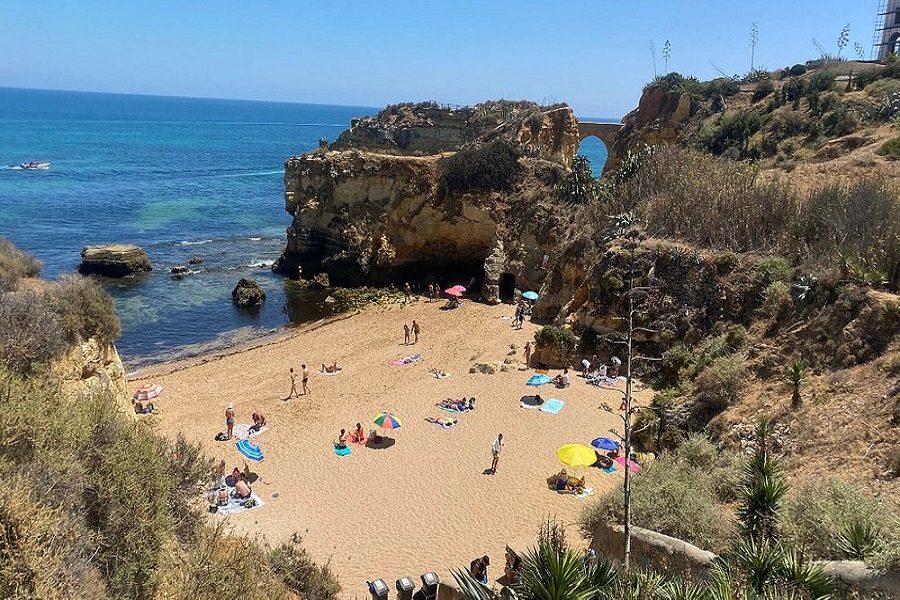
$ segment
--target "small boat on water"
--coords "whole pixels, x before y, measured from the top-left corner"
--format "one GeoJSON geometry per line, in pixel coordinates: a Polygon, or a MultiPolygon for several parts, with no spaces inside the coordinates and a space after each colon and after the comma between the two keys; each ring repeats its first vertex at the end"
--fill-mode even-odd
{"type": "Polygon", "coordinates": [[[49,170],[50,166],[50,162],[27,161],[29,162],[24,162],[19,165],[20,168],[26,170],[49,170]]]}

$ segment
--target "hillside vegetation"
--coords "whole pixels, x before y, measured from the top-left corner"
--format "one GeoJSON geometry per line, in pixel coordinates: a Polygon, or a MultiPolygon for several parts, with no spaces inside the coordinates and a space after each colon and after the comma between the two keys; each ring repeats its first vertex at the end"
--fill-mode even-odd
{"type": "Polygon", "coordinates": [[[211,463],[183,439],[165,440],[122,412],[120,401],[109,393],[93,393],[73,398],[54,376],[51,364],[73,345],[90,338],[107,345],[117,337],[120,327],[110,298],[91,280],[68,276],[55,283],[38,280],[40,263],[0,239],[0,281],[4,282],[0,303],[0,477],[0,598],[334,598],[340,589],[327,567],[317,566],[306,554],[298,537],[274,549],[250,539],[233,536],[204,518],[202,502],[197,501],[208,479],[211,463]]]}

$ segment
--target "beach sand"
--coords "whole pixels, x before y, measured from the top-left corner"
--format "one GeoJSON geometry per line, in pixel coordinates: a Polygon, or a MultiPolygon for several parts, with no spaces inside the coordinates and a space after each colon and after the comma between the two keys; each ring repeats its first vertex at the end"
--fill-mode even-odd
{"type": "MultiPolygon", "coordinates": [[[[250,423],[253,410],[262,409],[268,417],[268,430],[254,438],[265,454],[265,461],[250,466],[261,477],[252,488],[267,504],[229,518],[236,532],[261,536],[274,545],[297,531],[305,536],[305,545],[318,561],[330,563],[349,597],[366,595],[366,579],[382,578],[392,586],[396,578],[436,570],[445,581],[451,579],[450,568],[467,566],[475,556],[490,555],[492,580],[502,577],[505,545],[522,550],[533,544],[541,521],[551,516],[568,525],[570,540],[578,542],[577,519],[581,509],[603,491],[622,484],[623,470],[607,475],[596,469],[580,469],[596,496],[583,500],[548,491],[545,478],[561,469],[554,451],[565,442],[588,443],[613,427],[621,433],[622,419],[598,409],[603,400],[617,409],[621,394],[591,386],[573,374],[571,387],[561,391],[550,385],[530,389],[524,385],[531,373],[522,366],[522,349],[538,328],[527,322],[521,331],[511,329],[512,307],[467,303],[455,311],[439,311],[440,304],[418,301],[408,306],[377,308],[209,361],[164,365],[142,371],[131,380],[133,388],[149,380],[163,385],[157,429],[167,437],[182,433],[215,460],[226,459],[229,468],[244,465],[232,442],[214,442],[215,433],[224,430],[224,408],[233,401],[239,423],[250,423]],[[332,445],[341,427],[351,430],[359,421],[368,432],[374,416],[385,409],[401,417],[403,428],[386,434],[397,442],[385,450],[353,446],[351,456],[336,457],[332,445]],[[459,416],[459,425],[447,431],[425,421],[426,417],[450,416],[434,406],[439,400],[476,395],[477,410],[459,416]],[[520,398],[536,390],[545,398],[559,398],[567,403],[558,416],[520,408],[520,398]],[[303,362],[310,366],[312,394],[288,400],[290,366],[298,373],[303,362]],[[511,371],[492,375],[468,373],[473,362],[503,362],[514,343],[517,349],[511,371]],[[497,474],[485,474],[491,463],[490,444],[501,431],[505,442],[497,474]],[[423,330],[418,345],[403,346],[403,324],[416,319],[423,330]],[[391,367],[390,361],[418,352],[425,356],[421,364],[391,367]],[[320,363],[335,361],[344,368],[338,376],[319,375],[320,363]],[[450,372],[451,377],[439,381],[428,372],[432,367],[450,372]]],[[[647,402],[648,391],[637,396],[647,402]]]]}

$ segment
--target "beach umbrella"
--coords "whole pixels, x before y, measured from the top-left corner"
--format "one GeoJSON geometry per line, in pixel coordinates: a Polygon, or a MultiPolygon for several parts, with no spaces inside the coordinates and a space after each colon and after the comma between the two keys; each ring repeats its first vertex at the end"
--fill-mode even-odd
{"type": "Polygon", "coordinates": [[[604,450],[611,451],[615,452],[619,450],[619,443],[609,438],[603,437],[594,439],[590,444],[595,448],[599,450],[604,450]]]}
{"type": "Polygon", "coordinates": [[[577,468],[580,467],[588,467],[594,464],[598,460],[594,449],[583,444],[567,444],[557,449],[557,457],[559,461],[569,466],[577,468]]]}
{"type": "Polygon", "coordinates": [[[445,290],[443,291],[447,294],[451,296],[460,297],[462,296],[464,292],[460,291],[457,288],[453,287],[445,290]]]}
{"type": "Polygon", "coordinates": [[[455,285],[450,289],[454,289],[462,293],[464,293],[468,290],[465,286],[459,285],[455,285]]]}
{"type": "Polygon", "coordinates": [[[522,294],[522,297],[528,300],[532,301],[536,301],[539,297],[539,296],[536,292],[532,291],[527,291],[522,294]]]}
{"type": "Polygon", "coordinates": [[[374,423],[379,427],[386,430],[395,430],[401,428],[401,422],[394,414],[387,412],[383,412],[374,417],[374,423]]]}
{"type": "Polygon", "coordinates": [[[144,401],[154,399],[163,391],[163,387],[158,384],[148,384],[143,385],[134,392],[133,400],[138,401],[144,401]]]}

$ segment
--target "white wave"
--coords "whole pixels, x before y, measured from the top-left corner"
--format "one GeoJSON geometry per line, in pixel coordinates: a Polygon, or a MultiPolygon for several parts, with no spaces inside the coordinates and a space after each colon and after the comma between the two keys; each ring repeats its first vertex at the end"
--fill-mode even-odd
{"type": "Polygon", "coordinates": [[[22,170],[24,169],[20,166],[16,165],[12,166],[4,166],[0,167],[0,170],[22,170]]]}
{"type": "Polygon", "coordinates": [[[252,241],[256,242],[257,241],[261,241],[262,238],[260,237],[250,237],[249,240],[252,241]]]}
{"type": "Polygon", "coordinates": [[[234,178],[241,177],[262,176],[280,174],[284,173],[283,168],[278,170],[264,171],[247,173],[227,174],[216,176],[222,178],[234,178]]]}
{"type": "Polygon", "coordinates": [[[243,268],[257,268],[270,267],[276,262],[273,260],[261,260],[246,264],[243,268]]]}
{"type": "Polygon", "coordinates": [[[205,239],[201,240],[190,240],[182,241],[179,243],[183,246],[203,245],[214,241],[211,239],[205,239]]]}

